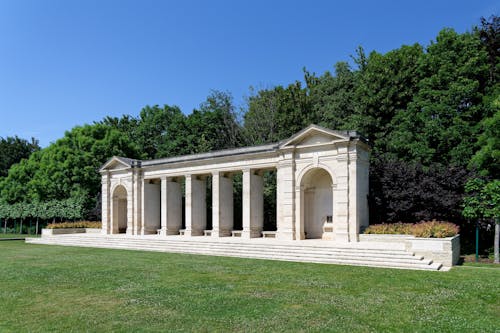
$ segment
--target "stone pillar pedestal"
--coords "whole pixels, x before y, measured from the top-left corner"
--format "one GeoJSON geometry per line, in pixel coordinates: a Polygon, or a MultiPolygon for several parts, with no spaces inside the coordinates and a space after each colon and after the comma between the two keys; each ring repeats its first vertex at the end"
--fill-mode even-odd
{"type": "Polygon", "coordinates": [[[233,216],[234,212],[233,203],[233,183],[231,177],[220,172],[214,172],[212,179],[212,188],[213,192],[212,197],[212,237],[219,237],[230,236],[233,229],[233,216]]]}
{"type": "Polygon", "coordinates": [[[186,226],[185,235],[188,236],[198,236],[202,235],[206,227],[206,183],[205,179],[201,179],[193,175],[187,175],[185,185],[186,194],[185,209],[186,226]]]}
{"type": "Polygon", "coordinates": [[[262,175],[256,174],[255,171],[246,168],[243,172],[243,229],[241,237],[244,238],[254,238],[261,237],[261,233],[263,229],[264,203],[263,198],[263,179],[262,175]]]}
{"type": "Polygon", "coordinates": [[[293,157],[293,153],[284,153],[282,159],[278,164],[277,173],[277,232],[276,236],[278,239],[291,240],[295,240],[295,181],[293,157]]]}
{"type": "Polygon", "coordinates": [[[182,224],[182,197],[180,184],[173,179],[169,178],[163,177],[161,181],[161,230],[160,234],[165,236],[168,235],[177,235],[182,224]]]}

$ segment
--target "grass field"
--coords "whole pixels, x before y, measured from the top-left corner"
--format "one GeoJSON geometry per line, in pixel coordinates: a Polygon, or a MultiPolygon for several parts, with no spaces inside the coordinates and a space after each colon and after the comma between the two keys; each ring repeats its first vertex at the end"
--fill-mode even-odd
{"type": "Polygon", "coordinates": [[[0,242],[0,332],[155,332],[194,331],[198,332],[231,331],[235,332],[256,331],[262,332],[285,331],[321,332],[325,331],[380,332],[498,332],[500,325],[500,269],[492,267],[457,267],[448,272],[429,272],[330,265],[311,264],[132,251],[28,245],[21,241],[0,242]]]}
{"type": "Polygon", "coordinates": [[[0,239],[5,238],[18,238],[35,237],[40,237],[40,235],[35,235],[21,234],[1,233],[0,234],[0,239]]]}

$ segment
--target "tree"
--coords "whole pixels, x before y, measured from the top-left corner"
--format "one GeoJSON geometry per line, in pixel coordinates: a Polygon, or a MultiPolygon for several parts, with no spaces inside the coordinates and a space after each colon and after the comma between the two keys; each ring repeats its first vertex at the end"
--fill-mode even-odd
{"type": "Polygon", "coordinates": [[[271,89],[261,90],[247,99],[247,110],[244,116],[244,121],[245,135],[248,139],[248,144],[254,144],[252,145],[274,142],[284,139],[296,133],[308,125],[316,119],[311,111],[309,98],[307,94],[307,90],[302,88],[301,83],[297,81],[285,88],[281,86],[277,86],[271,89]]]}
{"type": "Polygon", "coordinates": [[[345,62],[338,62],[335,66],[335,76],[328,71],[318,77],[305,71],[305,80],[307,84],[308,93],[312,111],[315,115],[315,122],[323,126],[334,129],[352,129],[352,125],[351,121],[356,109],[357,100],[355,95],[355,91],[357,86],[357,79],[356,72],[352,71],[349,65],[345,62]]]}
{"type": "Polygon", "coordinates": [[[423,54],[423,49],[421,45],[415,44],[411,46],[402,46],[383,55],[374,51],[365,60],[359,59],[358,63],[364,62],[359,72],[355,91],[354,104],[356,111],[349,122],[352,127],[367,136],[373,143],[375,152],[386,152],[387,148],[389,135],[399,123],[393,121],[397,115],[406,112],[409,104],[418,90],[418,84],[422,77],[419,67],[423,54]]]}
{"type": "Polygon", "coordinates": [[[134,157],[141,156],[136,145],[120,132],[106,125],[98,124],[79,126],[65,133],[64,137],[48,147],[33,154],[27,159],[11,167],[8,176],[0,181],[0,196],[6,203],[27,202],[57,200],[62,200],[83,192],[87,193],[90,199],[86,204],[91,205],[91,200],[96,197],[100,190],[100,176],[97,170],[104,162],[114,155],[134,157]]]}
{"type": "Polygon", "coordinates": [[[14,164],[19,162],[23,159],[27,158],[34,152],[39,150],[38,140],[31,138],[31,141],[29,141],[16,136],[12,137],[8,137],[4,138],[0,137],[0,177],[4,177],[7,176],[9,168],[14,164]]]}
{"type": "Polygon", "coordinates": [[[421,164],[399,160],[387,154],[380,156],[375,156],[370,167],[370,189],[369,202],[371,223],[394,222],[415,222],[434,219],[448,220],[463,226],[462,210],[461,206],[463,195],[463,187],[472,174],[464,168],[449,166],[433,165],[429,168],[424,168],[421,164]]]}
{"type": "Polygon", "coordinates": [[[479,150],[475,153],[470,162],[469,166],[480,170],[481,174],[485,176],[490,176],[496,178],[500,178],[500,97],[497,97],[497,112],[491,117],[483,119],[481,123],[483,130],[478,139],[479,150]]]}
{"type": "Polygon", "coordinates": [[[468,218],[486,218],[494,221],[495,226],[494,247],[494,262],[498,264],[500,261],[499,249],[500,237],[500,180],[497,179],[489,181],[479,178],[474,178],[466,183],[465,190],[468,195],[464,198],[463,207],[463,215],[468,218]]]}
{"type": "Polygon", "coordinates": [[[489,67],[489,78],[491,82],[498,82],[498,73],[497,68],[498,60],[500,56],[500,17],[496,15],[492,15],[488,20],[482,16],[481,21],[481,25],[479,28],[479,34],[481,41],[485,47],[487,51],[488,55],[489,67]]]}
{"type": "Polygon", "coordinates": [[[144,157],[150,159],[164,157],[164,155],[161,148],[165,141],[169,140],[174,130],[173,127],[177,122],[178,118],[182,118],[183,116],[180,110],[177,106],[172,106],[164,105],[162,108],[157,105],[151,107],[147,106],[142,109],[138,120],[136,126],[131,128],[131,139],[138,144],[140,151],[145,153],[144,157]]]}
{"type": "Polygon", "coordinates": [[[235,110],[231,94],[219,91],[212,91],[204,102],[188,116],[180,114],[177,117],[173,118],[166,135],[159,148],[159,154],[163,157],[206,152],[210,151],[237,147],[242,145],[243,139],[241,127],[238,122],[238,116],[235,110]]]}
{"type": "Polygon", "coordinates": [[[427,166],[433,163],[446,163],[462,166],[466,166],[474,152],[475,144],[474,138],[478,135],[479,123],[482,118],[491,114],[490,108],[485,106],[483,102],[488,81],[488,56],[482,45],[477,32],[459,34],[450,29],[444,29],[439,34],[435,42],[431,43],[426,52],[419,61],[418,74],[421,78],[418,84],[418,90],[405,111],[397,113],[392,121],[394,130],[388,133],[388,151],[399,157],[408,161],[415,161],[427,166]]]}

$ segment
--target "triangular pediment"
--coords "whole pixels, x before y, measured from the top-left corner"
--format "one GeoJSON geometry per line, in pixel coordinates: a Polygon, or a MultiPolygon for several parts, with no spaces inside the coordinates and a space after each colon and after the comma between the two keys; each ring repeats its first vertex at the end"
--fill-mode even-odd
{"type": "Polygon", "coordinates": [[[104,171],[119,170],[127,169],[131,167],[134,160],[126,158],[114,156],[105,163],[100,169],[100,171],[104,171]]]}
{"type": "Polygon", "coordinates": [[[329,143],[336,141],[340,141],[349,140],[349,136],[342,133],[338,131],[334,131],[317,125],[310,125],[310,126],[286,140],[283,141],[280,145],[280,147],[295,146],[307,146],[324,144],[329,143]]]}

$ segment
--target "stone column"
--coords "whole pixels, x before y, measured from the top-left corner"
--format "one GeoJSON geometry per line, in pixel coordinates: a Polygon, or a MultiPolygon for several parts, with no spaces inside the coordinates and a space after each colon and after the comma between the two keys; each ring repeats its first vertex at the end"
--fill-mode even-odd
{"type": "Polygon", "coordinates": [[[185,216],[186,220],[186,225],[185,236],[196,236],[203,235],[203,232],[206,227],[206,180],[197,178],[195,175],[186,175],[186,180],[185,184],[186,192],[186,197],[185,206],[186,212],[185,216]]]}
{"type": "Polygon", "coordinates": [[[293,152],[283,152],[277,167],[277,238],[282,239],[291,240],[295,239],[295,169],[293,152]]]}
{"type": "Polygon", "coordinates": [[[246,168],[243,172],[243,227],[242,238],[252,238],[261,237],[261,233],[263,229],[264,204],[263,197],[263,176],[255,173],[255,171],[246,168]]]}
{"type": "Polygon", "coordinates": [[[181,184],[174,179],[168,178],[166,182],[166,235],[178,235],[180,229],[182,225],[182,203],[181,184]]]}
{"type": "Polygon", "coordinates": [[[142,203],[142,222],[141,235],[150,234],[156,234],[157,230],[161,228],[161,204],[162,206],[161,197],[161,185],[156,183],[152,180],[143,180],[142,203]]]}
{"type": "Polygon", "coordinates": [[[112,209],[110,201],[110,196],[112,195],[110,192],[110,182],[109,171],[102,174],[101,187],[101,191],[102,209],[101,207],[102,215],[101,219],[102,223],[102,234],[110,234],[110,227],[111,223],[110,218],[110,213],[112,209]]]}
{"type": "Polygon", "coordinates": [[[167,216],[168,212],[167,207],[168,207],[167,186],[167,181],[166,177],[161,177],[160,201],[161,211],[161,228],[160,235],[165,236],[166,236],[167,232],[167,216]]]}
{"type": "Polygon", "coordinates": [[[212,199],[212,236],[215,237],[231,236],[233,228],[234,209],[233,204],[233,187],[232,178],[220,172],[214,172],[212,178],[212,192],[213,190],[212,199]]]}
{"type": "Polygon", "coordinates": [[[127,232],[125,233],[130,234],[139,235],[142,229],[142,212],[144,208],[142,204],[142,200],[143,188],[142,186],[143,182],[142,171],[138,168],[132,168],[131,186],[126,186],[127,192],[127,232]]]}
{"type": "Polygon", "coordinates": [[[177,235],[182,224],[182,197],[180,184],[171,178],[163,177],[161,179],[161,230],[160,234],[164,236],[169,235],[177,235]]]}
{"type": "Polygon", "coordinates": [[[367,151],[358,146],[361,143],[355,141],[351,141],[349,147],[349,235],[350,241],[359,241],[359,234],[361,227],[368,227],[368,198],[369,168],[369,155],[367,151]]]}
{"type": "Polygon", "coordinates": [[[348,143],[339,144],[337,150],[337,166],[335,170],[337,184],[334,184],[333,193],[334,202],[333,211],[334,232],[335,234],[334,238],[336,242],[349,242],[349,158],[347,148],[348,143]]]}

